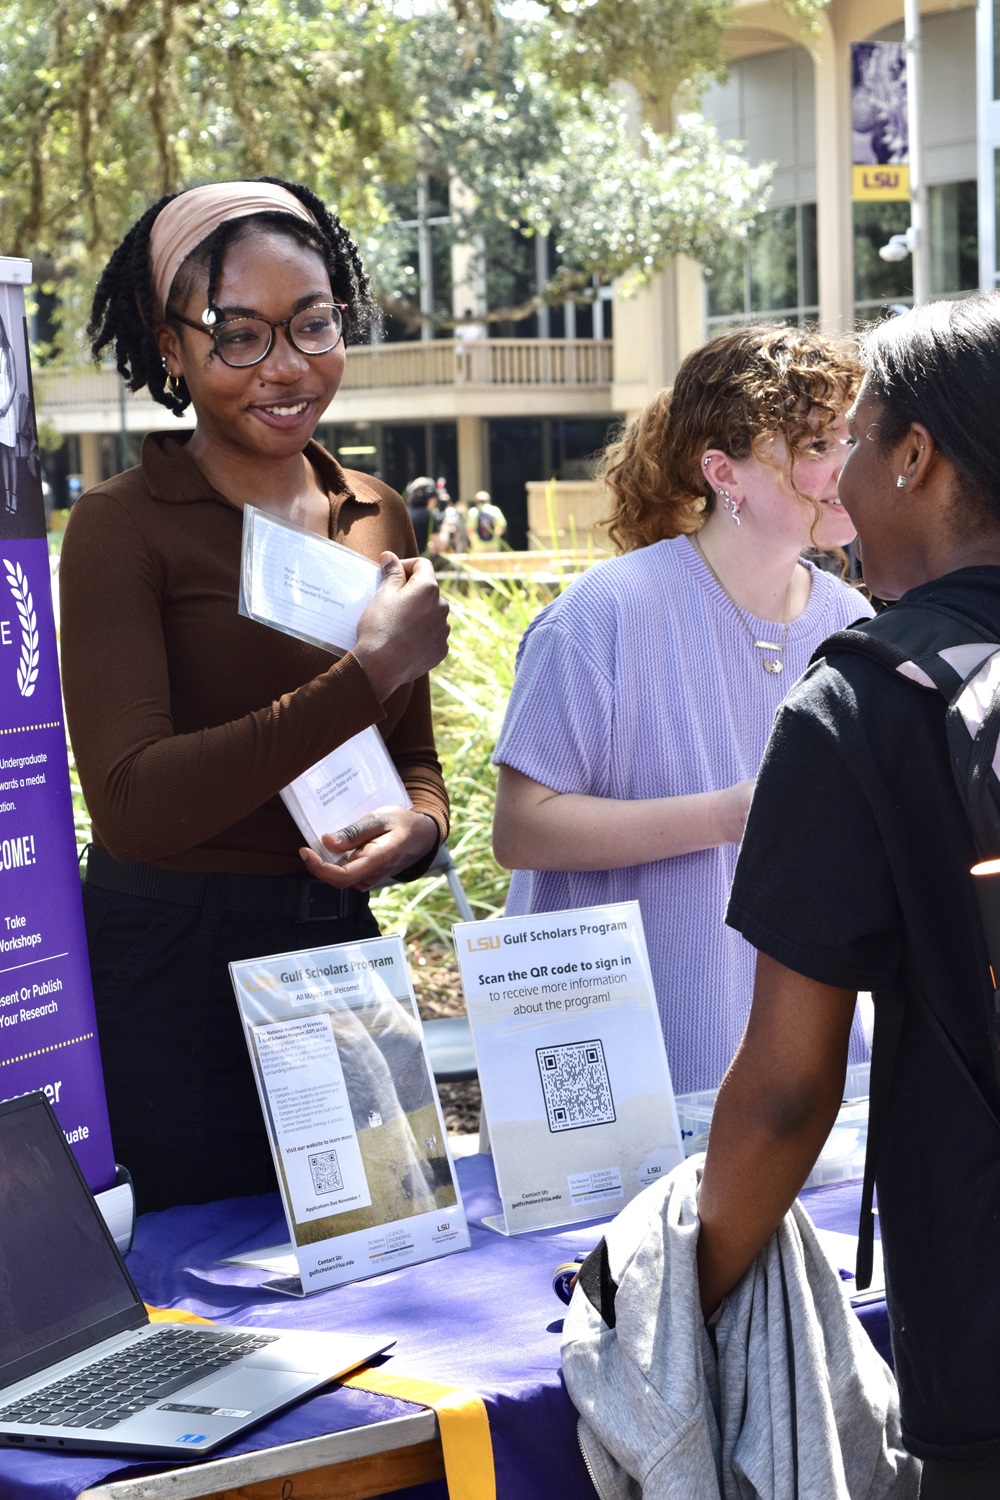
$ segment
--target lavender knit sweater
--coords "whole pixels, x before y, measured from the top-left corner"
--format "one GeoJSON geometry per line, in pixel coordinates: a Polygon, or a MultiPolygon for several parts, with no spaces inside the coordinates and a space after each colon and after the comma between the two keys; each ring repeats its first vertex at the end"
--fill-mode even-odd
{"type": "MultiPolygon", "coordinates": [[[[779,703],[826,635],[872,612],[862,596],[814,567],[808,608],[790,626],[782,675],[765,673],[761,657],[694,546],[682,537],[641,549],[591,568],[533,621],[519,647],[517,676],[494,759],[555,790],[622,799],[656,798],[720,789],[756,774],[779,703]]],[[[510,916],[633,899],[640,903],[674,1088],[679,1094],[717,1086],[737,1049],[749,1011],[756,955],[742,937],[723,922],[738,847],[724,846],[645,865],[596,872],[514,872],[506,910],[510,916]]],[[[781,640],[781,626],[747,617],[754,631],[769,640],[781,640]]],[[[851,1061],[868,1056],[857,1020],[851,1042],[851,1061]]],[[[802,838],[814,839],[821,859],[822,828],[802,828],[802,838]]]]}

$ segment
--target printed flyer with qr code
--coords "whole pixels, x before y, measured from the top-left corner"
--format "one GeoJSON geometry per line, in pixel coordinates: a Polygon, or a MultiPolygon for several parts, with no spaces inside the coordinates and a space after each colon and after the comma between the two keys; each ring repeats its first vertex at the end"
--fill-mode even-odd
{"type": "MultiPolygon", "coordinates": [[[[302,1295],[470,1247],[469,1233],[400,937],[387,937],[242,961],[229,966],[251,1056],[292,1242],[288,1266],[299,1274],[270,1283],[276,1290],[302,1295]]],[[[246,1263],[266,1265],[282,1257],[272,1251],[246,1263]]]]}
{"type": "Polygon", "coordinates": [[[507,1235],[616,1214],[635,1195],[685,1159],[638,903],[626,902],[601,907],[456,924],[454,934],[475,1049],[503,1213],[483,1219],[486,1226],[507,1235]]]}

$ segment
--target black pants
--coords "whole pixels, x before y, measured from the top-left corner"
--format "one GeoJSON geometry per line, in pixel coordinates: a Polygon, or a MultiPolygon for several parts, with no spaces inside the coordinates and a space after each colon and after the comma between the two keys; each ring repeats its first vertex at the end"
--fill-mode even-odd
{"type": "Polygon", "coordinates": [[[276,1190],[276,1179],[249,1056],[227,966],[233,961],[379,936],[377,923],[365,906],[353,917],[307,921],[231,913],[121,894],[84,882],[84,908],[112,1137],[116,1158],[133,1174],[138,1212],[276,1190]]]}
{"type": "Polygon", "coordinates": [[[1000,1495],[1000,1463],[983,1466],[955,1465],[929,1460],[924,1463],[919,1496],[921,1500],[997,1500],[1000,1495]]]}

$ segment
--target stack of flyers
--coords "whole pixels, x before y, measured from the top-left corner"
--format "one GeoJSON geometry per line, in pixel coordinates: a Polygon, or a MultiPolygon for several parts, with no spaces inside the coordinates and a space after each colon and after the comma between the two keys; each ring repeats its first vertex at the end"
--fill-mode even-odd
{"type": "Polygon", "coordinates": [[[334,833],[380,807],[391,806],[411,808],[412,802],[377,730],[370,726],[331,752],[290,783],[280,794],[308,846],[328,863],[340,863],[345,856],[331,853],[322,842],[322,835],[334,833]]]}

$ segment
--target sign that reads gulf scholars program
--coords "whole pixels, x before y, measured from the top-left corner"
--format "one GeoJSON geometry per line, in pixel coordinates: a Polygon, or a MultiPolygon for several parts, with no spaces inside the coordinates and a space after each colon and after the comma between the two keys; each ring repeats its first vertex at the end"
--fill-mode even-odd
{"type": "Polygon", "coordinates": [[[612,1214],[683,1160],[677,1117],[638,902],[455,925],[454,931],[504,1215],[483,1222],[502,1233],[516,1233],[612,1214]]]}
{"type": "Polygon", "coordinates": [[[7,1099],[39,1088],[46,1092],[91,1188],[98,1193],[114,1184],[115,1170],[107,1118],[85,936],[61,699],[40,466],[29,366],[23,291],[32,274],[28,261],[0,258],[0,1098],[7,1099]]]}
{"type": "MultiPolygon", "coordinates": [[[[295,1273],[267,1284],[277,1290],[298,1296],[469,1248],[469,1235],[401,941],[395,936],[241,961],[229,967],[258,1086],[290,1232],[295,1273]]],[[[247,1256],[247,1263],[268,1265],[275,1252],[247,1256]]],[[[276,1256],[283,1269],[291,1258],[280,1247],[276,1256]]]]}

